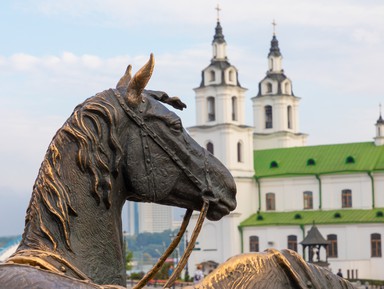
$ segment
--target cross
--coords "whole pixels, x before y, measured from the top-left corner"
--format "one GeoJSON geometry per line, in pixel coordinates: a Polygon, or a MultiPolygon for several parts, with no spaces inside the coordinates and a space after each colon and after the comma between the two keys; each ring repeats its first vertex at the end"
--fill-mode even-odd
{"type": "Polygon", "coordinates": [[[217,19],[218,23],[220,19],[219,15],[220,16],[219,14],[221,10],[219,6],[219,4],[216,5],[218,6],[214,9],[217,10],[217,19]]]}
{"type": "Polygon", "coordinates": [[[381,117],[382,106],[380,102],[379,104],[379,111],[381,117]]]}
{"type": "Polygon", "coordinates": [[[277,22],[276,24],[275,20],[274,19],[272,23],[273,27],[273,35],[275,35],[276,31],[277,22]]]}

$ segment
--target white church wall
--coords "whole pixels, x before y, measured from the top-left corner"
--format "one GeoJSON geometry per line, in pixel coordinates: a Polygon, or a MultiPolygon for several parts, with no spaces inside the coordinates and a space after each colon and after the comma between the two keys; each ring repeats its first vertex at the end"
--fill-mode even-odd
{"type": "Polygon", "coordinates": [[[357,209],[368,209],[372,208],[372,192],[371,181],[367,173],[363,173],[361,174],[355,173],[351,174],[325,175],[321,176],[322,188],[322,196],[323,204],[322,208],[325,210],[330,209],[338,209],[342,208],[342,190],[348,189],[352,191],[352,208],[357,209]]]}
{"type": "Polygon", "coordinates": [[[379,173],[374,173],[373,175],[375,187],[375,206],[379,208],[384,208],[384,172],[377,172],[379,173]]]}
{"type": "Polygon", "coordinates": [[[325,239],[328,234],[337,234],[338,250],[338,254],[337,258],[329,258],[328,261],[333,272],[337,272],[338,268],[342,269],[345,278],[348,270],[350,271],[350,278],[352,278],[352,270],[355,277],[357,272],[359,278],[376,279],[382,279],[382,269],[384,266],[384,261],[382,257],[371,257],[371,242],[370,238],[372,233],[380,233],[383,237],[384,233],[384,227],[380,224],[346,224],[342,225],[319,225],[318,228],[325,239]]]}
{"type": "Polygon", "coordinates": [[[286,211],[303,210],[304,206],[303,195],[304,191],[311,191],[313,194],[313,209],[318,209],[319,205],[319,185],[317,179],[313,176],[306,176],[302,177],[278,178],[260,179],[261,195],[261,200],[262,206],[261,208],[264,212],[266,209],[266,194],[270,192],[275,193],[276,201],[276,211],[286,211]]]}
{"type": "MultiPolygon", "coordinates": [[[[267,249],[272,248],[280,250],[288,248],[288,235],[296,235],[299,243],[303,238],[303,234],[301,228],[298,226],[265,226],[261,227],[246,227],[243,229],[244,253],[250,253],[250,236],[259,236],[259,251],[262,252],[267,249]]],[[[301,255],[301,249],[298,243],[298,250],[301,255]]]]}

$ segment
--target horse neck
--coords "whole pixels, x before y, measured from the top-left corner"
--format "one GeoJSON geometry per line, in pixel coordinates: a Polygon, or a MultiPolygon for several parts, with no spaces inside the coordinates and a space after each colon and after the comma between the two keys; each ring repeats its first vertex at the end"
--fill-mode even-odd
{"type": "MultiPolygon", "coordinates": [[[[21,244],[18,251],[27,250],[40,250],[58,255],[76,267],[94,282],[101,284],[125,284],[125,272],[122,236],[121,212],[125,200],[112,197],[109,204],[99,200],[90,194],[91,183],[89,173],[78,170],[68,170],[64,171],[59,168],[77,168],[75,156],[67,156],[63,158],[53,157],[55,150],[51,144],[36,180],[31,200],[27,212],[26,225],[21,244]]],[[[110,184],[114,188],[119,187],[122,182],[117,179],[110,184]]]]}

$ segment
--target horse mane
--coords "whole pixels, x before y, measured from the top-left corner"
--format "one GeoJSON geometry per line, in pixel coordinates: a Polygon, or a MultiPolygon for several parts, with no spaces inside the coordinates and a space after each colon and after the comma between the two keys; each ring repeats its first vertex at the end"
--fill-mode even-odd
{"type": "Polygon", "coordinates": [[[71,116],[57,132],[49,146],[35,182],[25,221],[25,229],[22,243],[37,249],[46,249],[48,245],[43,243],[43,239],[48,238],[55,251],[58,244],[56,237],[57,233],[63,238],[66,248],[71,250],[70,237],[70,216],[78,216],[72,205],[70,196],[72,192],[70,186],[62,179],[64,169],[61,165],[61,161],[69,152],[64,150],[70,144],[75,143],[77,148],[76,162],[79,170],[84,174],[88,174],[91,184],[90,191],[98,206],[102,202],[108,210],[111,205],[111,194],[112,186],[111,177],[116,177],[118,173],[118,167],[122,154],[122,148],[118,141],[116,128],[117,120],[117,113],[115,108],[111,103],[112,90],[107,90],[86,100],[75,108],[71,116]],[[58,226],[49,226],[46,220],[49,216],[55,220],[58,226]]]}

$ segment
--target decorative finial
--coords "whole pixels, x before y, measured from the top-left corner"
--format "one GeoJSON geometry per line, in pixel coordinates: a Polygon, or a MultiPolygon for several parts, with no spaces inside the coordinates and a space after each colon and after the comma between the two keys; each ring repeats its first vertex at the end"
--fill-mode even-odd
{"type": "Polygon", "coordinates": [[[221,9],[219,5],[219,4],[216,5],[218,6],[214,9],[217,10],[217,22],[220,22],[220,13],[221,9]]]}
{"type": "Polygon", "coordinates": [[[272,26],[273,24],[273,34],[275,37],[276,33],[276,28],[277,24],[273,18],[272,26]]]}
{"type": "Polygon", "coordinates": [[[379,114],[381,117],[382,113],[382,106],[380,102],[379,104],[379,114]]]}

